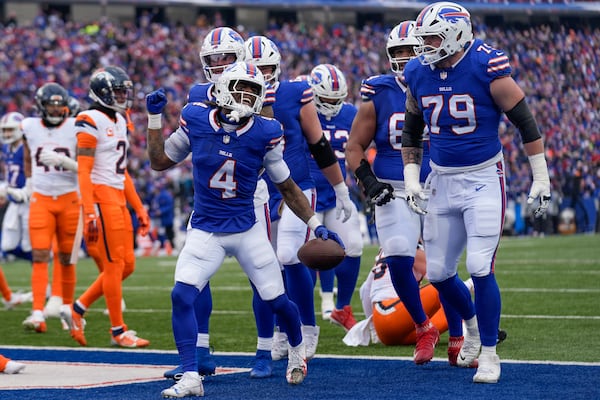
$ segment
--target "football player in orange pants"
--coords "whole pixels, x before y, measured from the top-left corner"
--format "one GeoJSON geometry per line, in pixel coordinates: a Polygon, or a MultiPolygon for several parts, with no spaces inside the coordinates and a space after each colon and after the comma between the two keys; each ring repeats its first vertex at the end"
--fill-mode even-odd
{"type": "Polygon", "coordinates": [[[124,321],[121,307],[122,293],[122,280],[125,274],[127,248],[133,239],[133,233],[128,230],[132,219],[126,206],[126,188],[133,183],[127,171],[127,153],[128,147],[126,111],[130,108],[133,100],[133,84],[125,71],[119,67],[109,66],[95,71],[90,80],[90,96],[94,102],[89,109],[78,114],[75,125],[77,134],[78,173],[84,222],[84,237],[90,254],[96,261],[101,272],[98,277],[77,300],[70,309],[65,309],[60,313],[69,325],[71,337],[84,347],[87,343],[84,333],[85,322],[83,316],[87,310],[100,296],[104,295],[111,325],[111,343],[116,346],[130,348],[148,346],[150,342],[137,336],[137,332],[128,328],[124,321]]]}
{"type": "Polygon", "coordinates": [[[75,267],[70,258],[80,213],[76,168],[77,164],[75,160],[76,140],[74,133],[74,118],[69,117],[68,104],[69,95],[63,87],[55,83],[47,83],[37,90],[35,98],[36,103],[42,114],[41,118],[35,117],[23,119],[22,127],[24,135],[24,166],[27,183],[24,188],[10,195],[25,199],[31,196],[29,214],[29,229],[33,260],[31,281],[33,294],[32,314],[22,323],[25,328],[40,333],[47,331],[44,310],[48,279],[48,266],[53,240],[56,236],[59,251],[55,255],[55,270],[60,269],[63,303],[70,304],[73,300],[76,280],[75,267]]]}

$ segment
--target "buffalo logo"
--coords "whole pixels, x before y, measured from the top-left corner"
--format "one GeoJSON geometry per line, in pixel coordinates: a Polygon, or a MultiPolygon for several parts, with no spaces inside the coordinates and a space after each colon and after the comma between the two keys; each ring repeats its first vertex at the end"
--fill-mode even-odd
{"type": "Polygon", "coordinates": [[[456,7],[448,6],[440,9],[438,13],[438,17],[443,20],[452,23],[456,23],[460,20],[466,19],[468,23],[470,17],[469,13],[460,8],[456,7]]]}

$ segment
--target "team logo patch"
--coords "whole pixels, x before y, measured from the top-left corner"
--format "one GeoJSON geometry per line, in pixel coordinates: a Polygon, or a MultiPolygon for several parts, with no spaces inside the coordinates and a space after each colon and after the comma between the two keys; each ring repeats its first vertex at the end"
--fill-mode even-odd
{"type": "Polygon", "coordinates": [[[224,135],[222,139],[223,143],[225,144],[229,144],[231,139],[229,135],[224,135]]]}

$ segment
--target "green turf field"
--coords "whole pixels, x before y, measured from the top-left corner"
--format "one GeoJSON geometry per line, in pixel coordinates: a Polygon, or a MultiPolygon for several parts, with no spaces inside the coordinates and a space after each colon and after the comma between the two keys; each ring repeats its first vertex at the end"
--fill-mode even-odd
{"type": "MultiPolygon", "coordinates": [[[[508,339],[499,346],[498,351],[502,359],[578,361],[597,362],[600,358],[600,250],[600,235],[575,235],[538,238],[503,238],[497,258],[496,269],[503,302],[501,327],[508,332],[508,339]]],[[[139,258],[136,271],[124,284],[124,296],[126,301],[125,322],[141,336],[151,341],[151,349],[174,350],[170,320],[170,291],[172,286],[175,257],[154,258],[139,258]]],[[[228,259],[211,283],[214,300],[214,310],[211,322],[211,344],[215,351],[255,352],[256,337],[251,304],[251,291],[246,277],[234,260],[228,259]]],[[[0,310],[0,345],[78,346],[60,326],[60,322],[55,319],[48,320],[48,333],[42,334],[25,332],[20,325],[29,312],[27,304],[10,311],[0,310]]],[[[412,346],[387,347],[380,344],[367,347],[349,348],[341,342],[344,332],[341,328],[321,320],[319,294],[315,290],[317,317],[321,330],[318,352],[324,354],[391,356],[411,356],[413,351],[412,346]]],[[[86,335],[90,347],[109,347],[109,321],[102,313],[104,302],[100,300],[88,311],[86,335]]],[[[12,289],[28,289],[31,269],[28,264],[21,262],[11,262],[2,266],[12,289]]],[[[88,258],[78,264],[78,281],[76,293],[78,296],[97,275],[96,267],[88,258]]],[[[359,286],[372,265],[377,248],[368,246],[364,251],[359,286]]],[[[442,337],[436,352],[437,357],[446,357],[447,332],[442,337]]],[[[352,303],[357,319],[363,318],[357,289],[352,303]]],[[[465,278],[465,269],[462,263],[459,274],[465,278]]]]}

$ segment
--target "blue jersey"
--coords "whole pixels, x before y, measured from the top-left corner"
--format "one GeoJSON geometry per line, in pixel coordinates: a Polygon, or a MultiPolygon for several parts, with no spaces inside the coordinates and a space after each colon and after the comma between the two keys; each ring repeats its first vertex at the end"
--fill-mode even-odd
{"type": "Polygon", "coordinates": [[[229,133],[222,129],[217,119],[217,109],[200,103],[188,103],[182,110],[180,126],[188,137],[192,154],[194,189],[194,211],[191,218],[191,227],[207,231],[221,233],[233,233],[246,231],[252,227],[256,220],[253,201],[259,175],[263,169],[263,160],[266,153],[278,145],[282,139],[281,125],[275,120],[256,116],[233,132],[229,133]]]}
{"type": "MultiPolygon", "coordinates": [[[[346,175],[345,156],[345,150],[353,120],[357,112],[356,107],[348,103],[344,103],[338,115],[329,120],[319,113],[319,119],[325,136],[329,141],[338,160],[343,175],[345,180],[346,175]]],[[[317,197],[316,212],[332,209],[336,206],[336,197],[333,188],[321,171],[313,157],[309,154],[310,173],[315,182],[317,193],[317,197]]]]}
{"type": "Polygon", "coordinates": [[[216,100],[213,93],[213,83],[198,83],[193,85],[190,90],[188,94],[188,100],[187,98],[188,103],[197,102],[203,102],[208,101],[215,102],[216,100]]]}
{"type": "MultiPolygon", "coordinates": [[[[273,106],[274,117],[282,124],[284,132],[284,158],[291,171],[291,176],[297,184],[303,190],[309,189],[315,187],[315,183],[311,176],[309,168],[308,146],[300,124],[300,109],[306,104],[313,100],[313,95],[312,90],[306,81],[281,81],[276,90],[276,100],[273,106]]],[[[269,204],[272,209],[281,201],[281,196],[268,177],[265,177],[269,190],[270,197],[269,204]]]]}
{"type": "Polygon", "coordinates": [[[411,91],[418,104],[430,133],[431,160],[437,165],[447,167],[462,167],[480,164],[496,156],[501,150],[498,128],[502,112],[495,103],[490,93],[490,84],[493,80],[510,75],[512,71],[508,58],[502,51],[496,50],[479,39],[475,39],[465,53],[459,63],[452,68],[442,69],[421,65],[417,59],[411,60],[405,68],[404,75],[411,91]]]}
{"type": "MultiPolygon", "coordinates": [[[[5,155],[6,173],[6,181],[8,186],[14,188],[21,188],[25,186],[26,179],[24,171],[23,156],[24,147],[22,142],[14,149],[12,149],[12,144],[6,144],[2,147],[5,155]]],[[[8,199],[11,199],[10,195],[8,199]]]]}
{"type": "MultiPolygon", "coordinates": [[[[372,101],[376,112],[376,131],[374,139],[377,151],[372,167],[376,176],[382,179],[403,181],[403,162],[401,150],[401,138],[406,109],[405,105],[406,97],[406,90],[398,77],[391,75],[379,75],[363,80],[361,87],[361,96],[363,101],[372,101]]],[[[427,135],[424,135],[423,158],[420,175],[420,181],[424,182],[431,169],[429,165],[429,146],[427,140],[427,135]]]]}

